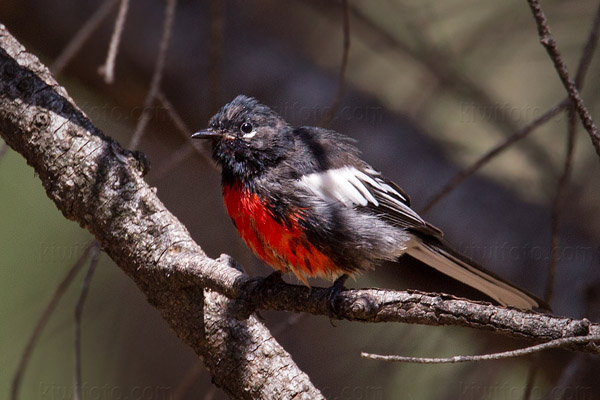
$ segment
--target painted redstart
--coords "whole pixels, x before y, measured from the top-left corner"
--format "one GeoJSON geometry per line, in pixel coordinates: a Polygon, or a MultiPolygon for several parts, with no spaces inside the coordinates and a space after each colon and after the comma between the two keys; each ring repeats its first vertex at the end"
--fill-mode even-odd
{"type": "Polygon", "coordinates": [[[421,218],[410,206],[409,197],[395,184],[360,158],[360,153],[350,138],[333,131],[316,127],[293,127],[271,109],[252,98],[239,95],[211,118],[208,129],[193,134],[193,138],[205,139],[211,141],[213,158],[222,169],[222,191],[227,212],[243,240],[262,261],[282,273],[292,272],[306,285],[308,276],[335,280],[340,288],[348,276],[370,269],[385,261],[396,261],[399,257],[407,255],[483,293],[501,304],[523,309],[547,308],[540,299],[514,286],[453,250],[442,237],[442,232],[421,218]]]}

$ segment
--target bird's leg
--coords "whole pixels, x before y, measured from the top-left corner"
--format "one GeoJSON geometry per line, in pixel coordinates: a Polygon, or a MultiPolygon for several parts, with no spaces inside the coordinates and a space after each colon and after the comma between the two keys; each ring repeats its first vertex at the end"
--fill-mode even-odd
{"type": "Polygon", "coordinates": [[[242,292],[243,296],[239,299],[241,301],[239,309],[233,313],[238,319],[242,320],[248,318],[252,313],[256,313],[259,319],[263,319],[258,312],[257,309],[261,302],[261,298],[263,291],[270,286],[275,286],[284,283],[281,271],[274,271],[266,277],[255,277],[249,278],[243,288],[242,292]]]}
{"type": "Polygon", "coordinates": [[[332,318],[337,315],[337,309],[335,301],[340,292],[344,289],[344,285],[349,276],[348,274],[343,274],[335,280],[331,287],[328,290],[327,296],[330,316],[332,318]]]}
{"type": "Polygon", "coordinates": [[[259,297],[264,289],[264,288],[272,285],[276,285],[284,282],[282,278],[282,271],[276,270],[266,277],[262,278],[256,278],[255,284],[252,289],[252,295],[254,302],[255,313],[260,320],[265,320],[256,308],[259,301],[258,295],[259,297]]]}

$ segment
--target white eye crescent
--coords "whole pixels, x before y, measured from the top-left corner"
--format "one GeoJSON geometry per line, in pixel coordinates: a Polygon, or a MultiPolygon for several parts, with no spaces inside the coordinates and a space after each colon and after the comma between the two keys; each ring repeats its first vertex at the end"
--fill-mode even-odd
{"type": "Polygon", "coordinates": [[[256,131],[253,127],[251,123],[247,122],[245,122],[240,126],[240,130],[243,134],[244,139],[245,138],[251,138],[256,135],[256,131]]]}

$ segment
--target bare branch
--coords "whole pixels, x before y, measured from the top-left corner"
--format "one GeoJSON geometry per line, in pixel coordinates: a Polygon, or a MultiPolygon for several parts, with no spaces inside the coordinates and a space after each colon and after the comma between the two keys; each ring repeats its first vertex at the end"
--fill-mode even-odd
{"type": "Polygon", "coordinates": [[[158,54],[149,90],[144,101],[142,113],[132,136],[129,146],[132,149],[137,149],[142,136],[151,116],[151,108],[160,89],[167,52],[171,35],[177,2],[177,0],[167,0],[166,5],[162,36],[160,41],[158,54]]]}
{"type": "Polygon", "coordinates": [[[175,126],[184,138],[191,142],[190,137],[193,132],[187,125],[174,106],[168,99],[162,90],[157,93],[157,98],[158,100],[168,113],[175,126]]]}
{"type": "Polygon", "coordinates": [[[571,106],[569,113],[568,120],[568,126],[566,152],[563,170],[558,183],[555,196],[553,200],[551,214],[551,249],[549,271],[544,298],[547,304],[551,304],[554,292],[554,285],[558,259],[559,241],[559,229],[564,203],[565,193],[571,173],[574,154],[575,143],[576,123],[575,112],[571,106]]]}
{"type": "Polygon", "coordinates": [[[60,74],[64,69],[81,49],[85,43],[110,13],[119,0],[106,0],[82,26],[65,47],[50,67],[50,70],[55,74],[60,74]]]}
{"type": "MultiPolygon", "coordinates": [[[[555,196],[552,204],[551,219],[551,254],[548,279],[545,291],[545,300],[547,304],[551,304],[553,293],[555,276],[556,272],[559,241],[559,228],[566,188],[571,174],[575,144],[576,124],[575,111],[572,106],[568,108],[568,122],[566,152],[563,170],[558,183],[555,196]]],[[[588,39],[583,49],[575,79],[575,84],[577,89],[581,89],[593,54],[596,47],[600,31],[600,6],[599,4],[588,39]]]]}
{"type": "Polygon", "coordinates": [[[215,111],[222,105],[222,69],[225,26],[225,8],[226,2],[219,0],[210,0],[210,23],[209,46],[209,69],[208,73],[209,79],[209,99],[211,112],[215,111]]]}
{"type": "MultiPolygon", "coordinates": [[[[276,387],[291,397],[322,398],[320,394],[260,322],[252,316],[244,321],[233,318],[251,314],[255,308],[308,313],[329,316],[328,290],[271,282],[261,285],[231,266],[231,261],[226,257],[216,260],[210,259],[190,237],[184,226],[170,213],[143,179],[146,164],[141,154],[123,149],[94,126],[77,107],[37,58],[28,53],[0,24],[0,133],[7,144],[24,156],[37,173],[48,195],[67,218],[77,221],[92,233],[107,253],[136,283],[151,304],[159,310],[178,336],[202,357],[214,380],[231,396],[237,398],[271,398],[276,387]],[[259,358],[248,352],[260,352],[259,358]]],[[[337,300],[339,318],[369,322],[401,322],[434,325],[460,325],[541,341],[600,334],[600,326],[585,319],[578,320],[493,306],[489,304],[457,299],[447,295],[367,289],[342,291],[337,300]]],[[[572,342],[570,350],[600,353],[596,344],[572,342]]]]}
{"type": "Polygon", "coordinates": [[[81,390],[82,386],[81,349],[81,327],[83,308],[94,272],[98,263],[100,253],[100,249],[98,243],[94,241],[91,248],[90,263],[87,272],[82,283],[80,294],[75,309],[75,349],[74,353],[75,363],[75,379],[73,391],[75,400],[82,400],[82,395],[81,390]]]}
{"type": "MultiPolygon", "coordinates": [[[[571,174],[575,146],[576,122],[574,110],[571,106],[568,110],[568,122],[566,152],[563,170],[558,183],[555,196],[552,204],[551,219],[551,257],[544,299],[547,304],[551,304],[553,299],[555,278],[558,260],[559,234],[560,221],[564,204],[566,188],[571,174]]],[[[600,30],[600,4],[597,9],[590,33],[584,47],[575,78],[576,88],[581,89],[584,83],[585,77],[597,44],[600,30]]],[[[530,366],[524,396],[524,400],[530,400],[535,378],[541,367],[541,359],[539,354],[530,366]]],[[[562,390],[567,385],[571,374],[565,372],[574,370],[573,365],[581,363],[581,357],[575,357],[564,370],[560,381],[554,386],[562,390]]]]}
{"type": "MultiPolygon", "coordinates": [[[[568,97],[561,102],[553,107],[544,114],[536,119],[507,138],[504,142],[481,157],[477,161],[467,168],[457,174],[432,198],[420,212],[426,213],[443,198],[457,187],[469,177],[478,171],[482,166],[486,164],[513,144],[522,139],[538,127],[548,121],[557,114],[567,108],[571,103],[568,97]]],[[[600,6],[597,11],[589,34],[580,59],[575,80],[578,88],[582,87],[590,63],[598,41],[600,29],[600,6]]]]}
{"type": "Polygon", "coordinates": [[[322,395],[312,384],[306,374],[298,369],[291,357],[277,342],[271,335],[269,331],[254,315],[242,321],[231,318],[230,310],[236,306],[233,301],[215,292],[205,291],[204,323],[203,332],[206,345],[210,352],[203,356],[203,360],[214,380],[233,398],[254,398],[325,399],[322,395]],[[245,385],[232,395],[231,385],[241,380],[245,385]],[[233,357],[235,364],[230,364],[233,357]]]}
{"type": "Polygon", "coordinates": [[[587,72],[597,45],[600,33],[600,5],[599,5],[593,21],[591,30],[583,50],[582,55],[577,70],[575,78],[575,84],[578,89],[584,88],[583,86],[587,72]]]}
{"type": "Polygon", "coordinates": [[[575,83],[568,73],[568,70],[551,32],[547,19],[538,0],[527,0],[537,24],[540,41],[545,48],[554,64],[555,68],[575,107],[585,128],[589,134],[597,154],[600,156],[600,135],[596,126],[589,112],[582,99],[575,83]]]}
{"type": "Polygon", "coordinates": [[[151,178],[153,182],[159,181],[165,177],[170,173],[185,160],[189,157],[195,153],[195,149],[193,145],[191,145],[186,142],[174,151],[171,152],[167,158],[161,161],[158,167],[153,168],[150,178],[151,178]]]}
{"type": "Polygon", "coordinates": [[[560,112],[564,110],[570,103],[568,99],[566,99],[552,107],[552,108],[538,118],[516,132],[506,139],[499,145],[495,147],[482,156],[475,162],[465,169],[456,174],[441,190],[436,193],[433,197],[419,212],[425,214],[435,205],[448,194],[458,187],[461,183],[474,174],[486,164],[511,146],[515,143],[524,138],[537,128],[547,122],[560,112]]]}
{"type": "MultiPolygon", "coordinates": [[[[268,285],[260,285],[231,266],[232,261],[226,256],[216,260],[208,258],[189,236],[187,230],[164,206],[142,178],[143,162],[139,154],[124,150],[94,127],[73,104],[63,88],[56,85],[37,59],[18,47],[10,50],[25,66],[20,66],[6,53],[0,52],[0,66],[11,73],[2,75],[0,105],[0,131],[9,145],[24,155],[37,172],[49,196],[68,218],[77,220],[95,235],[107,253],[139,285],[153,304],[166,315],[176,331],[185,332],[194,324],[181,316],[167,299],[189,287],[206,287],[237,300],[236,307],[240,314],[252,312],[250,305],[263,309],[300,312],[329,316],[327,289],[312,288],[273,282],[268,285]],[[14,81],[18,75],[18,86],[14,81]]],[[[600,327],[585,320],[575,320],[493,306],[489,304],[456,299],[450,296],[417,292],[366,289],[343,291],[339,296],[339,316],[343,319],[374,322],[403,322],[436,325],[460,325],[543,341],[566,337],[594,334],[600,327]]],[[[195,329],[185,340],[193,346],[202,341],[195,329]]],[[[2,40],[13,40],[4,29],[2,40]]],[[[597,351],[593,347],[578,350],[597,351]]],[[[191,311],[187,301],[184,310],[191,311]]]]}
{"type": "Polygon", "coordinates": [[[188,157],[195,153],[199,155],[206,161],[208,165],[215,169],[217,168],[216,164],[213,162],[208,149],[205,143],[200,143],[191,139],[191,130],[185,123],[173,105],[162,91],[158,91],[157,98],[161,105],[168,113],[177,130],[187,142],[183,145],[164,160],[161,163],[158,167],[153,169],[151,178],[154,180],[159,180],[166,176],[184,160],[188,157]]]}
{"type": "Polygon", "coordinates": [[[13,378],[11,388],[11,400],[17,400],[19,397],[19,391],[22,378],[33,350],[39,338],[51,315],[54,311],[59,301],[79,271],[83,266],[88,257],[89,253],[96,244],[94,242],[89,244],[80,257],[69,270],[66,275],[57,287],[53,295],[39,318],[23,352],[18,366],[13,378]]]}
{"type": "MultiPolygon", "coordinates": [[[[428,325],[455,325],[490,331],[515,337],[525,338],[535,341],[546,341],[568,337],[600,334],[600,324],[592,323],[586,319],[577,320],[529,311],[523,311],[495,306],[488,303],[466,300],[443,294],[427,293],[416,291],[397,291],[381,289],[355,289],[341,292],[336,300],[339,319],[364,322],[397,322],[428,325]]],[[[300,286],[272,282],[260,286],[260,290],[254,293],[256,305],[259,309],[299,312],[328,316],[329,312],[327,297],[328,289],[314,288],[310,289],[300,286]]],[[[577,350],[599,353],[597,346],[585,346],[577,350]]]]}
{"type": "Polygon", "coordinates": [[[350,47],[350,32],[349,9],[348,0],[342,0],[343,22],[343,49],[342,60],[339,73],[338,86],[334,99],[330,107],[321,124],[328,124],[333,118],[341,101],[342,96],[345,84],[345,77],[348,63],[348,59],[350,47]]]}
{"type": "Polygon", "coordinates": [[[429,364],[443,364],[467,362],[497,360],[523,356],[549,349],[567,347],[574,344],[595,344],[600,342],[600,335],[594,335],[592,336],[564,338],[554,340],[544,343],[520,349],[490,354],[467,356],[455,356],[447,358],[429,358],[411,357],[392,355],[386,356],[362,352],[361,357],[379,360],[410,363],[429,364]]]}
{"type": "MultiPolygon", "coordinates": [[[[418,45],[413,45],[404,42],[393,34],[372,21],[360,8],[351,4],[350,8],[355,26],[365,28],[361,39],[370,41],[372,47],[383,45],[391,50],[399,51],[413,59],[422,67],[431,73],[439,83],[433,86],[434,91],[437,87],[450,89],[458,96],[476,104],[485,109],[496,109],[500,101],[488,92],[480,85],[458,68],[453,67],[454,60],[448,58],[446,51],[422,37],[420,27],[414,24],[412,32],[418,45]]],[[[554,167],[549,156],[545,150],[535,145],[525,143],[524,146],[533,159],[542,167],[549,171],[554,172],[554,167]]],[[[497,118],[492,121],[505,135],[511,135],[520,128],[517,120],[508,114],[505,118],[497,118]]],[[[323,8],[329,2],[318,2],[323,8]]]]}
{"type": "Polygon", "coordinates": [[[100,75],[104,76],[105,82],[108,84],[113,83],[114,79],[114,70],[115,62],[127,14],[129,5],[129,0],[121,0],[121,2],[110,43],[106,61],[99,69],[100,75]]]}
{"type": "Polygon", "coordinates": [[[125,150],[97,129],[74,104],[65,90],[56,83],[48,70],[0,25],[0,133],[7,144],[24,156],[37,173],[48,195],[67,218],[77,221],[94,235],[110,257],[134,280],[153,306],[159,310],[178,336],[203,359],[215,381],[231,398],[258,399],[274,397],[320,399],[322,395],[259,321],[253,317],[240,321],[231,316],[236,302],[208,290],[205,304],[204,289],[215,289],[234,298],[243,297],[249,278],[225,263],[210,259],[194,242],[185,228],[163,205],[143,179],[146,162],[140,153],[125,150]]]}

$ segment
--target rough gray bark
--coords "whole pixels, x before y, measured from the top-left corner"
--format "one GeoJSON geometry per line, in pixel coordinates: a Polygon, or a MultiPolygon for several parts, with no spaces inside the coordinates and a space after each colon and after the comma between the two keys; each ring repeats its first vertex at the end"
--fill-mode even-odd
{"type": "Polygon", "coordinates": [[[125,150],[96,129],[36,57],[28,53],[7,31],[4,26],[0,26],[0,131],[5,141],[24,156],[40,177],[48,195],[68,219],[74,220],[93,233],[111,258],[133,279],[178,335],[203,359],[215,382],[233,398],[246,399],[285,398],[323,398],[307,377],[295,364],[288,353],[273,339],[266,327],[254,318],[239,321],[228,314],[228,304],[232,302],[221,295],[206,290],[207,302],[204,310],[203,286],[216,288],[227,294],[235,294],[236,279],[245,280],[241,273],[207,258],[200,248],[193,242],[184,226],[167,210],[142,178],[144,163],[140,155],[125,150]]]}
{"type": "MultiPolygon", "coordinates": [[[[338,312],[341,318],[353,321],[372,322],[399,322],[429,325],[456,325],[491,331],[515,337],[527,338],[533,341],[546,341],[554,339],[600,334],[600,325],[585,319],[580,320],[529,311],[521,311],[514,309],[494,306],[488,303],[459,299],[449,295],[426,293],[415,291],[397,291],[378,289],[362,289],[358,290],[347,290],[339,294],[336,304],[338,312]]],[[[262,285],[255,295],[257,308],[286,311],[306,312],[318,315],[328,315],[327,289],[312,289],[273,281],[266,285],[262,285]]],[[[599,344],[587,343],[583,345],[575,344],[566,348],[600,354],[599,344]]]]}
{"type": "MultiPolygon", "coordinates": [[[[210,259],[190,237],[186,229],[164,206],[142,176],[146,164],[143,155],[123,149],[93,125],[35,56],[29,54],[0,24],[0,133],[8,145],[23,155],[39,176],[48,195],[67,218],[74,220],[93,234],[108,254],[135,282],[174,330],[204,361],[217,383],[231,396],[237,398],[320,398],[321,394],[272,337],[264,326],[253,317],[239,321],[232,316],[250,315],[254,308],[281,310],[329,315],[325,290],[306,288],[272,280],[260,285],[232,267],[228,257],[217,260],[210,259]]],[[[435,325],[459,325],[542,341],[551,339],[600,334],[600,324],[505,308],[433,294],[379,290],[346,290],[339,295],[338,318],[367,322],[402,322],[435,325]]],[[[600,353],[598,344],[585,343],[569,346],[573,350],[600,353]]]]}

